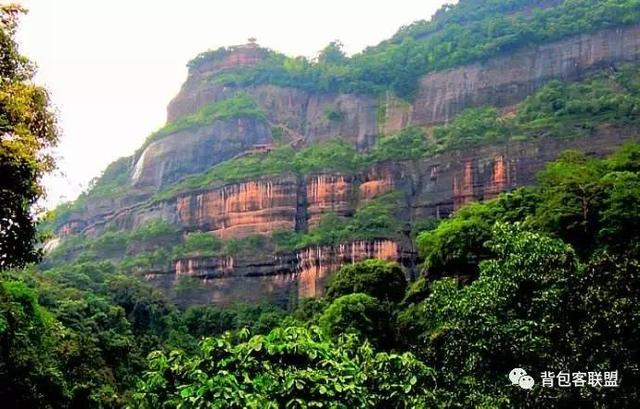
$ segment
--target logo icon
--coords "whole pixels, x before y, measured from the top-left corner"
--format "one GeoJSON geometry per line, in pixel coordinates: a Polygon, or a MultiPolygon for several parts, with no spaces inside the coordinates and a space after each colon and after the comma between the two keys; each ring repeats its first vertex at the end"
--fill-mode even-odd
{"type": "Polygon", "coordinates": [[[525,369],[519,368],[513,368],[509,374],[509,378],[513,385],[519,385],[523,389],[528,389],[526,390],[532,389],[535,383],[534,379],[526,373],[525,369]]]}

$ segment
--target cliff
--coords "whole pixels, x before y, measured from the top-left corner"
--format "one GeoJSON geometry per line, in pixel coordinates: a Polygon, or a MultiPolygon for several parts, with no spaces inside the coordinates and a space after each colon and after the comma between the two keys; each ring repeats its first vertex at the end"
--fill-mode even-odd
{"type": "MultiPolygon", "coordinates": [[[[168,106],[168,123],[173,123],[242,92],[254,101],[259,115],[233,115],[171,132],[150,142],[132,158],[117,196],[89,198],[59,221],[55,233],[60,238],[79,237],[95,240],[112,231],[134,232],[152,221],[162,221],[176,230],[180,242],[186,242],[190,232],[205,232],[227,247],[231,243],[242,250],[198,249],[200,253],[173,254],[166,260],[132,270],[172,295],[179,304],[208,303],[227,304],[240,301],[270,300],[284,305],[293,299],[321,295],[328,276],[343,264],[371,258],[399,261],[406,266],[409,278],[420,273],[410,230],[421,220],[444,217],[469,202],[490,199],[505,191],[535,182],[535,173],[565,149],[577,149],[603,156],[638,134],[634,126],[603,123],[582,132],[580,138],[558,138],[541,131],[535,138],[502,140],[495,143],[436,151],[417,158],[399,158],[368,163],[353,169],[325,169],[306,171],[283,164],[264,173],[246,173],[246,167],[263,166],[275,148],[290,148],[291,158],[304,147],[316,146],[340,136],[353,147],[357,155],[367,155],[380,140],[412,125],[424,129],[428,143],[434,143],[433,126],[450,122],[466,108],[491,106],[508,116],[518,109],[518,104],[552,80],[580,81],[599,71],[637,62],[640,57],[640,26],[635,25],[602,30],[549,43],[508,52],[482,62],[427,74],[419,78],[414,100],[401,99],[389,91],[376,95],[317,92],[301,88],[264,84],[230,85],[217,80],[232,71],[258,66],[268,53],[254,44],[233,48],[216,60],[193,66],[185,84],[168,106]],[[346,224],[379,198],[397,224],[393,232],[328,244],[300,241],[294,246],[279,245],[276,234],[311,235],[329,214],[346,224]],[[240,176],[226,175],[199,180],[209,173],[238,159],[243,159],[240,176]],[[252,250],[241,246],[260,235],[268,243],[252,250]],[[386,196],[395,192],[393,201],[386,196]]],[[[128,257],[158,248],[172,253],[160,239],[127,252],[128,257]]]]}
{"type": "Polygon", "coordinates": [[[268,124],[282,126],[287,130],[289,139],[300,139],[307,143],[319,143],[339,135],[348,139],[360,150],[366,150],[372,146],[379,135],[393,133],[407,126],[428,126],[448,122],[464,109],[489,105],[504,108],[512,107],[551,80],[578,80],[599,69],[640,60],[640,26],[630,26],[581,35],[564,40],[507,54],[484,62],[426,75],[420,79],[415,99],[411,104],[390,95],[386,98],[348,94],[326,93],[317,94],[298,89],[261,85],[238,88],[213,81],[220,70],[200,70],[191,73],[178,95],[168,104],[168,122],[196,112],[207,104],[229,98],[239,91],[248,93],[268,116],[265,122],[244,119],[217,122],[209,126],[177,132],[149,145],[137,159],[133,183],[137,187],[151,186],[160,187],[191,174],[197,174],[254,146],[274,143],[268,124]],[[326,114],[329,110],[340,113],[340,120],[329,120],[326,114]]]}
{"type": "Polygon", "coordinates": [[[428,75],[421,79],[417,97],[412,109],[411,124],[426,125],[449,121],[467,107],[488,105],[500,107],[509,107],[521,101],[550,80],[574,81],[584,77],[594,70],[628,62],[636,62],[640,57],[640,25],[600,31],[595,33],[579,35],[568,39],[527,49],[479,63],[428,75]]]}
{"type": "Polygon", "coordinates": [[[316,246],[297,251],[278,254],[258,254],[249,256],[216,258],[202,257],[175,260],[175,270],[163,273],[152,273],[145,276],[148,281],[172,294],[179,305],[186,306],[194,303],[227,305],[239,302],[254,302],[258,300],[284,305],[298,299],[318,296],[322,294],[329,274],[344,264],[372,258],[395,261],[401,256],[397,243],[386,240],[377,240],[369,242],[361,241],[341,244],[337,246],[316,246]],[[182,289],[180,287],[181,280],[193,280],[182,289]]]}
{"type": "Polygon", "coordinates": [[[226,185],[216,189],[179,196],[176,200],[176,205],[175,209],[180,225],[187,230],[211,231],[220,238],[241,238],[255,234],[266,234],[280,229],[291,230],[295,228],[298,186],[295,177],[281,177],[277,178],[253,180],[226,185]]]}

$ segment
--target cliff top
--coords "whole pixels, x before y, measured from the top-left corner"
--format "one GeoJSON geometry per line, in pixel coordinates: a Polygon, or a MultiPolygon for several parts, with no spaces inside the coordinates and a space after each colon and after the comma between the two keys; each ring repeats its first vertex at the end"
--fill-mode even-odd
{"type": "Polygon", "coordinates": [[[209,50],[201,53],[188,63],[190,73],[197,72],[211,71],[218,72],[222,70],[241,67],[254,66],[264,59],[269,52],[266,48],[260,47],[257,43],[257,39],[251,36],[246,44],[225,47],[221,47],[215,50],[209,50]]]}
{"type": "Polygon", "coordinates": [[[303,57],[291,57],[260,47],[224,47],[200,54],[188,64],[192,73],[201,73],[212,67],[224,67],[228,72],[214,80],[226,86],[244,86],[262,83],[303,89],[316,92],[336,91],[345,93],[378,94],[390,90],[402,98],[414,99],[418,80],[424,74],[485,60],[526,47],[563,39],[571,36],[640,22],[640,0],[626,0],[606,1],[582,0],[562,1],[504,0],[462,0],[456,6],[446,5],[428,21],[422,20],[400,29],[392,38],[351,57],[322,58],[324,52],[341,53],[339,42],[331,44],[320,52],[318,60],[309,60],[303,57]]]}

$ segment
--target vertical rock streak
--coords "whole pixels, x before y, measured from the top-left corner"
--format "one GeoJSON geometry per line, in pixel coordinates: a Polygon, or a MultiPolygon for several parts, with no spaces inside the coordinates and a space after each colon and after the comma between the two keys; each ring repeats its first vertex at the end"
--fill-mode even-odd
{"type": "Polygon", "coordinates": [[[384,260],[398,260],[399,254],[398,244],[389,240],[378,240],[374,241],[359,241],[332,246],[318,246],[301,250],[296,255],[298,278],[298,297],[303,298],[318,296],[322,294],[329,273],[336,271],[343,265],[373,258],[384,260]]]}

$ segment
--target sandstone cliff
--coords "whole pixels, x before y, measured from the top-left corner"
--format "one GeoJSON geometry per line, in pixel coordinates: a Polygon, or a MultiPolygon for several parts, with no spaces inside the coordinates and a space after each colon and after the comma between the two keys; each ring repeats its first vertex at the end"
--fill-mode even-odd
{"type": "MultiPolygon", "coordinates": [[[[557,42],[515,52],[484,62],[426,75],[420,81],[415,101],[407,103],[391,96],[384,98],[345,94],[314,94],[297,89],[262,85],[243,87],[242,91],[251,95],[267,115],[267,123],[254,120],[237,120],[218,122],[206,127],[178,132],[148,146],[137,159],[132,181],[135,187],[153,186],[160,187],[192,174],[197,174],[254,146],[273,143],[268,123],[284,126],[290,133],[290,138],[300,138],[306,143],[317,143],[339,135],[349,139],[360,151],[371,147],[378,135],[392,133],[409,125],[426,126],[449,121],[465,108],[489,105],[507,108],[519,102],[552,79],[577,80],[598,69],[640,60],[640,26],[630,26],[581,35],[557,42]],[[339,121],[332,121],[325,116],[328,109],[341,114],[339,121]]],[[[170,103],[168,109],[168,121],[172,121],[196,111],[209,103],[226,99],[238,92],[237,88],[216,83],[213,79],[231,63],[226,60],[209,69],[205,66],[191,72],[180,92],[170,103]]]]}
{"type": "MultiPolygon", "coordinates": [[[[534,182],[534,174],[563,149],[579,149],[603,156],[637,134],[633,128],[601,126],[582,139],[542,138],[453,150],[417,160],[386,161],[352,173],[332,171],[257,176],[230,182],[219,182],[159,198],[154,193],[190,175],[198,175],[227,160],[259,150],[269,151],[274,143],[309,146],[342,135],[360,152],[366,152],[381,137],[411,125],[425,127],[449,121],[466,108],[490,105],[507,110],[553,79],[576,81],[597,70],[640,60],[640,26],[630,26],[586,34],[549,44],[513,52],[479,63],[426,75],[420,79],[415,101],[407,102],[388,92],[381,96],[310,92],[299,89],[256,84],[240,89],[252,97],[264,114],[264,118],[227,118],[203,126],[177,131],[152,142],[131,160],[126,193],[117,197],[90,200],[56,229],[58,237],[81,234],[91,238],[110,230],[132,231],[151,220],[162,220],[176,227],[182,235],[193,231],[207,232],[222,240],[241,240],[256,235],[269,236],[276,231],[305,232],[315,228],[328,212],[348,219],[372,199],[395,190],[401,196],[393,213],[404,226],[396,236],[375,238],[328,246],[316,245],[282,252],[275,249],[259,254],[181,257],[172,259],[167,266],[142,272],[146,278],[174,296],[180,304],[264,300],[285,303],[293,298],[320,295],[328,275],[342,264],[374,257],[402,262],[411,276],[418,274],[418,262],[410,234],[411,224],[419,219],[444,217],[470,201],[492,199],[502,192],[534,182]],[[275,127],[284,131],[277,141],[275,127]]],[[[221,61],[192,68],[189,77],[168,108],[169,122],[194,113],[205,105],[232,97],[240,90],[214,81],[231,67],[256,65],[263,56],[257,47],[238,47],[221,61]]]]}

